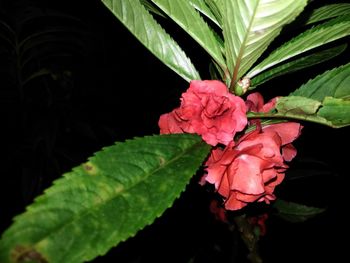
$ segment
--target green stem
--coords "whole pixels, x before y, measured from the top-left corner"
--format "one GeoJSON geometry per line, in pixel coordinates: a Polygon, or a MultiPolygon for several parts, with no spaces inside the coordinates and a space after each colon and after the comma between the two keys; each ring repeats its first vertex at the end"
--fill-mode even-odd
{"type": "Polygon", "coordinates": [[[259,237],[255,235],[253,227],[247,220],[246,216],[245,215],[241,215],[239,216],[234,217],[234,221],[236,225],[242,239],[249,251],[248,258],[251,263],[261,263],[263,262],[259,254],[258,242],[259,238],[259,237]]]}

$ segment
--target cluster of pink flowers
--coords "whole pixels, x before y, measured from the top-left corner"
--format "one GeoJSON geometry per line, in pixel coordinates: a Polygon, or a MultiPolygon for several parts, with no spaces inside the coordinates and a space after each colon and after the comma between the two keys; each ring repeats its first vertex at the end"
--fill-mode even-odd
{"type": "Polygon", "coordinates": [[[245,101],[241,98],[230,93],[227,88],[222,82],[214,80],[197,81],[191,81],[188,91],[182,94],[180,107],[160,117],[159,124],[161,134],[178,133],[195,133],[202,136],[203,140],[210,145],[214,146],[206,163],[206,172],[202,181],[214,184],[217,191],[224,199],[225,208],[229,210],[238,210],[255,201],[268,203],[276,198],[273,192],[276,186],[282,182],[287,166],[284,161],[290,161],[296,156],[296,150],[291,144],[300,134],[302,126],[295,122],[284,122],[262,126],[259,120],[252,120],[248,122],[246,112],[268,112],[274,109],[277,98],[273,99],[265,104],[262,96],[258,93],[250,94],[245,101]]]}

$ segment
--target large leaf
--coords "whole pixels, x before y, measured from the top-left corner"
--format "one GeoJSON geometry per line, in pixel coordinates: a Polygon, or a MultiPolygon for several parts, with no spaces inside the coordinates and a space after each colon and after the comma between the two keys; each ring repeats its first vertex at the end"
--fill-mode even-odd
{"type": "Polygon", "coordinates": [[[232,89],[236,83],[256,61],[279,33],[284,25],[291,22],[303,9],[308,2],[305,0],[254,0],[248,1],[238,0],[226,1],[222,1],[223,32],[225,43],[226,55],[228,68],[232,77],[230,87],[232,89]]]}
{"type": "Polygon", "coordinates": [[[26,212],[16,217],[13,225],[3,234],[0,244],[0,262],[4,263],[13,262],[66,262],[83,262],[91,260],[97,256],[105,254],[111,247],[132,236],[139,230],[151,223],[165,211],[181,193],[208,153],[211,148],[195,135],[176,134],[148,137],[135,139],[106,148],[99,152],[86,163],[75,168],[62,178],[55,181],[53,186],[28,207],[26,212]]]}
{"type": "Polygon", "coordinates": [[[178,45],[164,30],[154,19],[145,8],[138,0],[101,0],[111,12],[122,22],[135,37],[159,59],[166,65],[187,81],[200,78],[199,74],[186,55],[178,45]]]}
{"type": "Polygon", "coordinates": [[[264,60],[248,72],[247,75],[248,78],[252,78],[257,75],[263,71],[291,58],[310,50],[344,37],[350,35],[350,15],[345,16],[341,16],[337,18],[331,20],[323,24],[314,27],[308,30],[301,34],[284,44],[273,52],[264,60]]]}
{"type": "Polygon", "coordinates": [[[331,4],[323,6],[314,10],[313,10],[308,19],[305,24],[310,24],[318,22],[332,18],[343,15],[350,14],[350,4],[348,3],[337,3],[335,4],[331,4]]]}
{"type": "Polygon", "coordinates": [[[340,45],[317,52],[313,53],[309,55],[286,62],[278,66],[272,68],[261,73],[251,80],[251,85],[250,89],[254,89],[257,86],[262,84],[267,81],[279,76],[292,73],[312,66],[326,61],[340,54],[347,48],[347,44],[340,45]]]}
{"type": "Polygon", "coordinates": [[[162,10],[171,18],[191,36],[195,41],[199,43],[216,62],[221,68],[225,69],[225,61],[222,55],[221,50],[221,44],[214,35],[213,31],[207,24],[193,6],[186,0],[150,0],[154,3],[162,10]]]}

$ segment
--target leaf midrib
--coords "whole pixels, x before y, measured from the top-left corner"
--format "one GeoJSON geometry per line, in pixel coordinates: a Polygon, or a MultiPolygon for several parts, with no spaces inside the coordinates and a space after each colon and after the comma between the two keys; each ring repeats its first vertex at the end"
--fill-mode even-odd
{"type": "Polygon", "coordinates": [[[249,26],[246,29],[246,33],[244,37],[244,40],[242,41],[240,50],[237,57],[235,66],[234,70],[233,75],[230,86],[230,90],[233,90],[235,85],[238,80],[237,79],[238,74],[241,63],[240,63],[245,51],[247,40],[252,27],[255,16],[259,5],[260,1],[255,5],[251,18],[249,22],[249,26]]]}

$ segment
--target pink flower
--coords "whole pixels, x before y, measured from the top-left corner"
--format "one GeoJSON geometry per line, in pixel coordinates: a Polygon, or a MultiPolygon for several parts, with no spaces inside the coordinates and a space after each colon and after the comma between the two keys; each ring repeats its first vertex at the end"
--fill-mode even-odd
{"type": "Polygon", "coordinates": [[[270,111],[275,108],[276,102],[278,97],[276,97],[270,100],[268,103],[264,104],[264,100],[261,94],[257,92],[256,92],[247,96],[246,104],[247,108],[247,111],[257,112],[261,112],[266,113],[270,111]]]}
{"type": "Polygon", "coordinates": [[[268,203],[276,198],[273,192],[276,186],[282,182],[284,178],[284,172],[288,167],[283,161],[290,160],[295,156],[288,151],[281,153],[281,148],[289,144],[299,136],[301,128],[300,124],[292,122],[287,123],[281,123],[263,127],[262,130],[256,130],[248,133],[240,138],[236,145],[232,141],[225,149],[217,148],[212,151],[211,155],[206,163],[206,167],[207,174],[204,178],[207,182],[214,184],[216,189],[223,197],[225,201],[225,208],[231,210],[237,210],[242,208],[249,203],[257,201],[264,201],[268,203]]]}
{"type": "Polygon", "coordinates": [[[167,114],[163,114],[158,122],[161,134],[178,133],[196,133],[202,136],[203,140],[209,144],[214,146],[220,143],[227,145],[232,141],[236,132],[242,131],[247,124],[246,111],[246,107],[244,102],[241,98],[230,93],[227,88],[222,82],[215,80],[207,80],[203,81],[196,80],[191,81],[189,89],[182,95],[180,107],[167,114]]]}
{"type": "MultiPolygon", "coordinates": [[[[293,145],[291,143],[294,139],[298,137],[302,126],[298,129],[289,130],[289,124],[283,123],[273,124],[264,127],[264,132],[272,131],[272,132],[277,130],[283,140],[282,144],[283,144],[282,150],[283,156],[286,161],[290,161],[296,156],[297,152],[293,145]]],[[[277,101],[278,97],[271,99],[268,103],[264,104],[264,100],[261,94],[256,92],[247,96],[246,104],[247,108],[247,111],[257,112],[261,112],[266,113],[274,109],[277,101]]],[[[255,123],[260,125],[260,120],[252,120],[251,124],[255,123]]]]}

